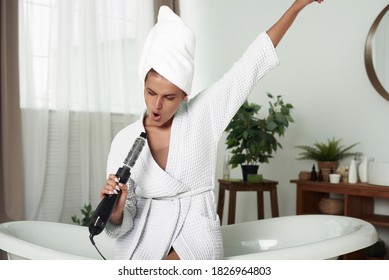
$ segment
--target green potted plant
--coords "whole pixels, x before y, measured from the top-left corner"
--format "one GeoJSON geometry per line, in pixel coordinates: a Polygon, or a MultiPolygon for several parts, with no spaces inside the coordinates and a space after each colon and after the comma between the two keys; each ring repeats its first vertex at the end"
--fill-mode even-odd
{"type": "Polygon", "coordinates": [[[359,143],[357,143],[347,146],[341,144],[342,139],[335,139],[334,137],[331,139],[327,139],[327,142],[315,142],[312,146],[304,145],[299,145],[294,147],[301,149],[298,160],[313,160],[317,161],[319,170],[321,170],[323,174],[323,179],[328,182],[328,175],[332,168],[334,172],[338,165],[339,160],[343,159],[350,156],[354,156],[358,153],[349,151],[359,143]]]}
{"type": "Polygon", "coordinates": [[[270,93],[266,93],[269,99],[269,107],[267,116],[261,118],[258,116],[261,106],[257,104],[246,101],[240,108],[229,124],[226,129],[227,135],[226,141],[227,149],[232,153],[229,162],[231,168],[235,168],[241,164],[244,182],[248,180],[246,170],[251,174],[256,174],[258,169],[259,163],[268,163],[273,153],[282,146],[276,137],[283,136],[290,123],[294,121],[290,114],[293,107],[291,104],[284,102],[283,98],[279,95],[275,98],[270,93]]]}
{"type": "Polygon", "coordinates": [[[368,259],[373,260],[384,259],[386,254],[387,254],[387,250],[385,242],[381,239],[378,240],[378,241],[370,246],[363,249],[363,252],[367,260],[368,259]]]}
{"type": "Polygon", "coordinates": [[[73,223],[83,226],[89,226],[91,220],[94,212],[92,209],[92,208],[91,204],[85,204],[83,208],[81,208],[81,213],[83,216],[84,217],[80,220],[77,216],[78,215],[74,215],[70,218],[72,218],[73,223]]]}

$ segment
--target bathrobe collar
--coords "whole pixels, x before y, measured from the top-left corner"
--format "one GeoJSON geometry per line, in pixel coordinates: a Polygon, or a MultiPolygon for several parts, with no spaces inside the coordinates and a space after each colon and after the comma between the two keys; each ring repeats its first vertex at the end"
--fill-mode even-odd
{"type": "MultiPolygon", "coordinates": [[[[172,125],[166,169],[165,171],[157,164],[152,155],[147,141],[143,151],[137,162],[133,167],[132,178],[140,188],[136,188],[136,194],[142,197],[147,198],[172,197],[176,196],[178,194],[189,191],[190,187],[183,184],[176,179],[175,175],[180,174],[180,164],[179,160],[180,150],[182,147],[182,143],[180,143],[180,137],[175,137],[175,135],[181,135],[185,131],[183,124],[185,122],[187,106],[187,102],[182,102],[177,112],[174,117],[172,125]],[[161,183],[168,185],[168,188],[161,188],[161,183]],[[164,180],[161,182],[161,177],[164,180]]],[[[146,112],[141,115],[141,118],[137,121],[137,126],[139,133],[145,130],[143,123],[146,112]]]]}

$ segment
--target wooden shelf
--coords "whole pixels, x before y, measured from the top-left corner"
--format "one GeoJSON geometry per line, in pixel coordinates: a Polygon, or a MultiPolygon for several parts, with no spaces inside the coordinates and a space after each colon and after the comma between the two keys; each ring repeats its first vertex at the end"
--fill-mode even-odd
{"type": "Polygon", "coordinates": [[[368,221],[374,225],[377,226],[389,227],[389,216],[384,215],[380,215],[374,214],[372,215],[367,215],[360,217],[364,220],[368,221]]]}
{"type": "Polygon", "coordinates": [[[389,186],[379,186],[362,183],[351,184],[347,183],[332,184],[328,182],[322,182],[298,180],[292,180],[289,182],[297,184],[297,193],[296,214],[316,214],[320,213],[318,206],[319,203],[322,198],[329,197],[333,194],[340,195],[344,198],[344,215],[363,219],[376,226],[389,227],[389,215],[379,215],[374,213],[374,198],[380,198],[389,199],[389,186]]]}

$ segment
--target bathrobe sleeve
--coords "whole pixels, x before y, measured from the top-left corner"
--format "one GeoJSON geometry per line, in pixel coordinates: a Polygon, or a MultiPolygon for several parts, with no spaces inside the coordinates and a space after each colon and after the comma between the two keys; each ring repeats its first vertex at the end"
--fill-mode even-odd
{"type": "Polygon", "coordinates": [[[106,231],[107,235],[113,238],[118,238],[122,236],[128,232],[133,226],[133,220],[136,214],[136,203],[134,182],[130,179],[128,184],[127,182],[127,185],[129,190],[124,211],[123,212],[123,219],[121,224],[114,224],[110,222],[107,223],[106,227],[106,231]]]}
{"type": "Polygon", "coordinates": [[[240,107],[248,97],[256,83],[271,69],[278,65],[278,58],[272,42],[266,32],[262,32],[258,36],[250,45],[243,54],[223,76],[219,80],[199,94],[201,96],[197,102],[196,107],[205,107],[210,112],[214,135],[214,139],[219,139],[227,126],[240,107]]]}

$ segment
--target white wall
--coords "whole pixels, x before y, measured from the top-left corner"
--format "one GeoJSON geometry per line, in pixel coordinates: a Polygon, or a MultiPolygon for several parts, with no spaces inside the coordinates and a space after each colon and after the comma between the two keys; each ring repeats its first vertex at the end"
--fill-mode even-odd
{"type": "MultiPolygon", "coordinates": [[[[389,160],[389,102],[383,98],[375,91],[367,77],[364,64],[364,46],[366,37],[372,23],[380,11],[388,4],[387,0],[364,1],[360,0],[327,0],[322,5],[312,4],[302,12],[277,49],[281,65],[267,74],[259,83],[250,97],[251,101],[266,104],[265,91],[283,95],[286,101],[292,103],[295,108],[293,112],[295,123],[290,127],[282,141],[284,149],[278,152],[269,164],[260,166],[260,172],[267,178],[279,181],[279,206],[281,215],[295,215],[295,186],[289,183],[290,179],[295,179],[301,170],[310,170],[313,162],[296,160],[299,151],[294,146],[302,144],[311,144],[316,140],[323,141],[331,137],[342,138],[345,145],[359,142],[358,150],[377,160],[389,160]]],[[[252,40],[260,31],[268,29],[290,5],[293,1],[255,0],[180,0],[181,17],[194,29],[197,35],[196,71],[194,84],[195,91],[199,91],[221,76],[240,55],[252,40]]],[[[256,205],[255,196],[247,194],[238,194],[237,209],[237,223],[256,219],[256,205]]],[[[220,143],[217,179],[222,177],[222,161],[225,153],[224,138],[220,143]]],[[[377,211],[389,213],[389,202],[380,200],[377,211]]],[[[242,178],[239,168],[232,170],[232,177],[242,178]]],[[[389,232],[379,229],[387,237],[389,232]]],[[[267,210],[269,214],[269,205],[266,205],[267,210]]]]}

